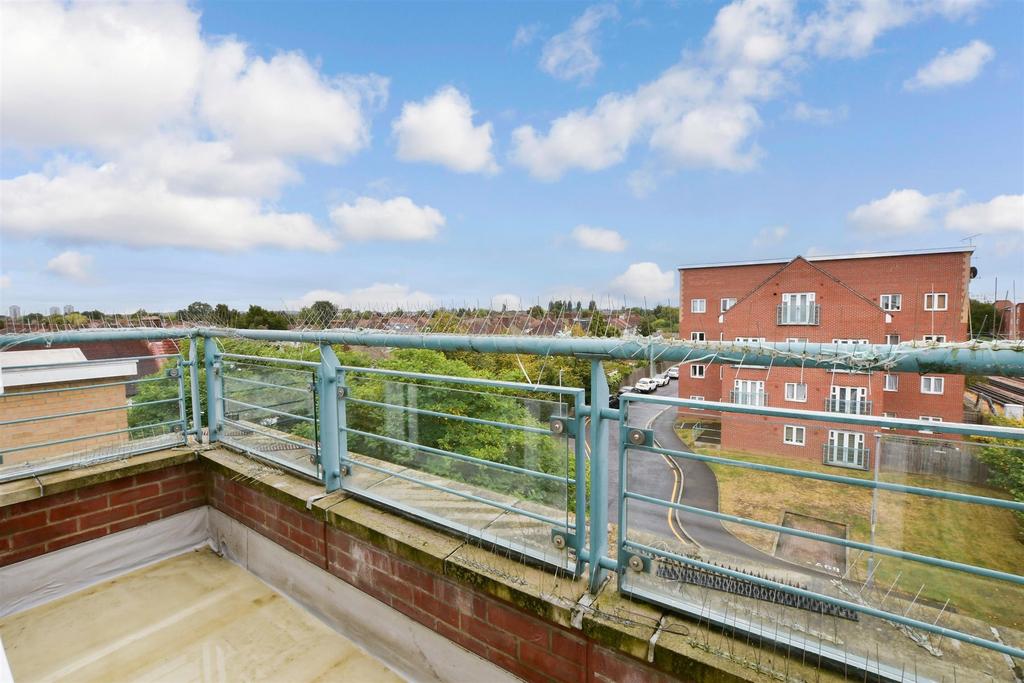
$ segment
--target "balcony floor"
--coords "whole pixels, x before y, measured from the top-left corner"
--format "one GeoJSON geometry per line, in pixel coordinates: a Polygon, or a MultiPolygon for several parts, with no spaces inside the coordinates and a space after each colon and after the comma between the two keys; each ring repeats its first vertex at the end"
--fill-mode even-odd
{"type": "Polygon", "coordinates": [[[16,681],[74,680],[79,681],[201,681],[264,680],[301,682],[327,680],[364,681],[400,681],[400,677],[354,644],[244,570],[208,550],[181,555],[0,620],[0,636],[16,681]]]}

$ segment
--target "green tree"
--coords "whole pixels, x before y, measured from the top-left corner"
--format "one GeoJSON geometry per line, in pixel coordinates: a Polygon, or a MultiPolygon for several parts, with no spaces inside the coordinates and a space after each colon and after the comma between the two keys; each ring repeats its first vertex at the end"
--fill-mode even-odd
{"type": "Polygon", "coordinates": [[[315,302],[311,305],[302,309],[299,313],[300,319],[305,323],[328,328],[338,312],[338,307],[334,304],[325,300],[321,300],[315,302]]]}
{"type": "Polygon", "coordinates": [[[992,339],[993,335],[993,330],[999,330],[1000,326],[1000,319],[1001,315],[993,303],[970,299],[970,311],[971,331],[975,339],[976,338],[992,339]]]}
{"type": "Polygon", "coordinates": [[[256,305],[251,305],[246,313],[241,316],[237,322],[237,326],[243,329],[257,329],[284,330],[288,329],[290,321],[284,314],[275,311],[271,311],[256,305]]]}
{"type": "Polygon", "coordinates": [[[207,321],[211,320],[213,312],[213,307],[209,304],[199,301],[190,304],[185,308],[178,312],[180,318],[190,321],[207,321]]]}
{"type": "MultiPolygon", "coordinates": [[[[978,452],[978,458],[989,466],[989,483],[1009,493],[1016,501],[1024,501],[1024,443],[1018,440],[985,438],[980,437],[976,439],[987,445],[978,452]]],[[[996,424],[1008,427],[1024,428],[1024,420],[1013,420],[993,415],[989,420],[996,424]]],[[[1024,535],[1024,512],[1015,511],[1015,515],[1022,528],[1022,535],[1024,535]]]]}

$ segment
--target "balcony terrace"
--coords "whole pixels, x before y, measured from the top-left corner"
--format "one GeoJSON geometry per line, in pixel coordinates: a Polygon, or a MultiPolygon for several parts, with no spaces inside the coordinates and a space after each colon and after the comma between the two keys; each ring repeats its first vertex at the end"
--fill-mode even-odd
{"type": "Polygon", "coordinates": [[[539,338],[341,331],[291,332],[159,328],[0,337],[3,350],[56,342],[85,345],[103,336],[178,339],[180,353],[167,354],[155,373],[111,375],[76,357],[3,364],[4,377],[37,373],[0,394],[0,639],[18,680],[242,679],[459,680],[1015,680],[1024,656],[1024,552],[1014,538],[1024,506],[973,468],[954,476],[951,462],[1019,456],[1024,429],[767,407],[763,403],[694,401],[661,395],[624,394],[612,410],[603,363],[616,359],[754,363],[835,368],[838,356],[849,369],[1024,375],[1024,348],[1007,344],[871,347],[854,353],[828,345],[673,343],[636,339],[539,338]],[[873,445],[859,448],[868,471],[835,469],[816,459],[774,458],[696,447],[676,426],[677,416],[697,407],[733,414],[767,436],[767,418],[801,424],[805,444],[836,427],[867,434],[873,445]],[[580,387],[509,381],[455,370],[440,352],[556,355],[587,359],[591,382],[580,387]],[[347,348],[354,345],[419,350],[408,364],[357,365],[347,348]]]}

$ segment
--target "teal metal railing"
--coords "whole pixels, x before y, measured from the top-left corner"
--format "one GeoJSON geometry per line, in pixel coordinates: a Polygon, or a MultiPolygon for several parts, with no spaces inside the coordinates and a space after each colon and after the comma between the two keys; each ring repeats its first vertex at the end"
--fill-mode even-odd
{"type": "MultiPolygon", "coordinates": [[[[43,342],[80,343],[94,340],[189,338],[190,362],[177,357],[178,389],[167,403],[179,412],[166,426],[179,425],[178,437],[202,435],[198,369],[205,369],[207,438],[321,482],[327,492],[340,490],[551,566],[587,575],[590,590],[597,591],[611,572],[623,594],[653,602],[715,625],[880,677],[899,678],[895,663],[856,645],[858,619],[907,630],[918,649],[938,651],[945,638],[1010,657],[1024,657],[1016,636],[1003,640],[989,631],[988,617],[972,605],[924,605],[933,590],[905,596],[897,580],[885,591],[893,563],[915,577],[922,567],[942,573],[942,586],[982,581],[1009,604],[1023,598],[1021,570],[984,564],[968,551],[928,552],[875,538],[878,527],[899,526],[886,517],[894,508],[910,515],[917,507],[892,508],[891,497],[1011,514],[1024,512],[1024,503],[908,473],[896,476],[879,466],[888,447],[907,434],[947,435],[952,450],[961,438],[985,437],[1023,442],[1024,430],[985,425],[927,422],[862,414],[794,410],[754,404],[683,400],[667,396],[624,394],[612,410],[602,360],[623,359],[901,372],[1024,376],[1024,346],[1012,343],[883,346],[755,342],[672,342],[619,339],[496,337],[346,331],[146,330],[51,333],[43,342]],[[591,362],[591,384],[585,389],[347,366],[334,355],[334,344],[458,351],[574,356],[591,362]],[[700,498],[701,467],[722,473],[715,495],[732,495],[725,472],[759,477],[754,483],[795,480],[804,493],[819,487],[866,496],[866,521],[846,515],[871,535],[833,533],[827,519],[808,519],[807,506],[797,499],[776,520],[738,513],[700,498]],[[719,450],[705,450],[688,441],[672,444],[655,439],[654,415],[698,410],[703,431],[713,431],[728,418],[763,442],[774,425],[787,424],[786,448],[807,448],[806,466],[733,454],[723,430],[719,450]],[[320,359],[302,361],[227,353],[221,346],[225,338],[315,344],[320,359]],[[827,468],[817,453],[831,445],[863,454],[864,471],[827,468]],[[654,478],[669,489],[644,488],[630,473],[651,463],[671,466],[654,478]],[[872,567],[864,576],[850,568],[852,552],[872,567]],[[802,555],[828,557],[815,567],[791,559],[802,555]],[[843,623],[802,623],[792,612],[843,623]],[[775,546],[765,550],[751,534],[770,534],[775,546]],[[187,371],[191,393],[189,421],[184,380],[187,371]],[[617,459],[609,461],[609,445],[618,443],[617,459]],[[849,432],[862,432],[864,442],[850,441],[849,432]],[[198,340],[205,344],[205,357],[196,358],[198,340]],[[616,471],[618,487],[609,492],[616,471]]],[[[40,337],[0,337],[0,347],[40,341],[40,337]]]]}
{"type": "Polygon", "coordinates": [[[16,366],[8,369],[18,372],[35,372],[39,378],[26,389],[9,386],[3,396],[5,409],[0,416],[0,482],[57,471],[86,463],[90,464],[183,444],[189,435],[199,433],[198,407],[189,408],[190,394],[186,392],[186,376],[191,387],[198,381],[190,363],[180,353],[16,366]],[[160,368],[147,376],[137,375],[138,363],[155,363],[160,368]]]}
{"type": "MultiPolygon", "coordinates": [[[[887,632],[856,622],[870,617],[903,629],[918,641],[906,649],[936,651],[944,638],[1012,657],[1024,657],[1019,641],[1003,641],[987,619],[1014,604],[1024,608],[1024,577],[1019,566],[1009,570],[966,561],[979,555],[963,547],[952,547],[946,555],[924,553],[914,546],[947,549],[940,540],[909,531],[930,515],[937,534],[955,532],[965,545],[972,535],[994,533],[976,520],[997,520],[1015,527],[1012,513],[1024,513],[1024,501],[965,492],[965,484],[922,473],[888,471],[880,465],[885,451],[919,433],[976,436],[1009,441],[988,443],[985,448],[1019,460],[1024,452],[1024,429],[819,412],[628,394],[620,396],[619,482],[616,569],[620,591],[718,625],[809,654],[835,665],[899,680],[907,676],[904,658],[887,632]],[[830,454],[872,471],[857,476],[814,465],[815,459],[771,457],[782,448],[765,444],[779,437],[761,417],[786,418],[775,422],[801,425],[801,443],[810,444],[814,432],[828,464],[830,454]],[[694,409],[722,411],[722,448],[698,449],[670,431],[651,428],[653,409],[673,426],[680,416],[694,409]],[[719,479],[715,498],[688,494],[685,484],[664,495],[640,491],[629,483],[635,472],[665,464],[698,480],[704,471],[719,479]],[[741,477],[758,489],[774,491],[774,505],[791,509],[780,521],[758,520],[758,502],[743,505],[743,490],[720,487],[741,477]],[[759,433],[761,441],[743,452],[729,451],[729,432],[759,433]],[[860,435],[875,447],[839,445],[836,433],[860,435]],[[649,521],[656,510],[670,519],[663,529],[653,528],[649,521]],[[724,494],[730,507],[751,511],[746,515],[724,512],[718,504],[724,494]],[[908,547],[892,547],[876,541],[876,534],[903,541],[908,547]],[[852,492],[862,491],[860,513],[848,504],[852,492]],[[915,581],[908,592],[898,584],[904,575],[915,581]],[[858,637],[868,648],[843,647],[858,637]],[[866,535],[865,541],[848,535],[852,529],[866,535]],[[790,517],[804,519],[804,526],[788,522],[790,517]],[[762,608],[766,601],[774,605],[770,615],[762,608]],[[996,511],[985,517],[970,510],[996,511]]],[[[952,439],[945,446],[958,450],[973,443],[952,439]]],[[[1006,539],[1011,550],[1016,541],[1011,530],[1006,539]]],[[[998,553],[987,561],[1002,561],[998,553]]]]}

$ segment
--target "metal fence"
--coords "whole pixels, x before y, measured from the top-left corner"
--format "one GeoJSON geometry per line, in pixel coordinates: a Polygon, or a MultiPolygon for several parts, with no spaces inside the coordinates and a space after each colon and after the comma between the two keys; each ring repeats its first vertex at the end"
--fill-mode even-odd
{"type": "MultiPolygon", "coordinates": [[[[340,490],[553,567],[587,575],[589,589],[596,592],[611,571],[622,594],[650,601],[715,625],[879,677],[900,678],[899,659],[871,648],[893,649],[884,629],[897,628],[920,650],[937,653],[946,639],[1002,656],[1024,657],[1018,635],[1004,641],[990,630],[1003,622],[988,612],[987,594],[1003,605],[1024,605],[1020,568],[985,564],[971,549],[986,527],[955,537],[945,546],[917,547],[903,536],[921,517],[963,531],[952,522],[968,509],[994,510],[1001,516],[1024,513],[1024,503],[933,479],[940,469],[896,471],[879,466],[887,447],[898,453],[916,434],[947,435],[953,440],[989,437],[1024,443],[1024,430],[983,425],[927,422],[858,414],[773,408],[763,400],[721,403],[628,393],[611,409],[603,359],[669,362],[735,363],[895,372],[1024,374],[1024,349],[996,344],[889,347],[794,343],[664,342],[621,340],[387,334],[352,331],[290,332],[203,329],[188,332],[191,353],[167,355],[163,375],[102,384],[166,383],[169,394],[105,408],[4,419],[0,428],[123,410],[145,421],[112,432],[166,438],[165,445],[185,443],[186,434],[201,437],[199,371],[205,369],[208,438],[321,482],[327,492],[340,490]],[[342,365],[330,344],[569,356],[590,360],[590,387],[563,387],[342,365]],[[863,470],[837,470],[816,455],[784,464],[763,456],[740,456],[717,444],[704,448],[674,431],[677,412],[703,409],[749,417],[749,424],[730,425],[789,449],[860,454],[863,470]],[[728,513],[730,472],[745,475],[751,490],[787,490],[776,482],[796,480],[794,501],[768,515],[728,513]],[[219,343],[227,338],[314,344],[319,360],[295,360],[230,353],[219,343]],[[926,577],[932,588],[904,590],[901,576],[926,577]],[[815,496],[837,513],[817,515],[806,503],[815,496]],[[852,491],[857,496],[855,514],[841,508],[852,491]],[[205,358],[196,359],[196,340],[204,339],[205,358]],[[609,444],[617,444],[617,458],[609,459],[609,444]],[[165,418],[144,411],[174,411],[165,418]]],[[[119,455],[162,447],[138,437],[117,444],[119,455]]],[[[68,464],[39,462],[17,472],[5,466],[0,477],[13,478],[68,464]]],[[[172,330],[104,332],[109,337],[168,338],[172,330]]],[[[34,445],[3,447],[3,455],[60,445],[71,440],[49,439],[34,445]]],[[[52,334],[51,341],[85,342],[100,335],[52,334]]],[[[933,661],[922,664],[925,677],[945,675],[933,661]]],[[[107,455],[80,451],[76,463],[93,462],[107,455]]]]}
{"type": "Polygon", "coordinates": [[[190,394],[186,392],[186,375],[190,386],[197,382],[193,365],[178,353],[89,360],[63,359],[59,362],[7,365],[8,385],[2,395],[3,409],[0,422],[0,482],[21,478],[185,444],[189,434],[198,434],[198,412],[189,410],[190,394]],[[160,368],[147,376],[138,376],[138,363],[155,361],[160,368]],[[11,376],[22,376],[20,381],[10,386],[11,376]]]}

